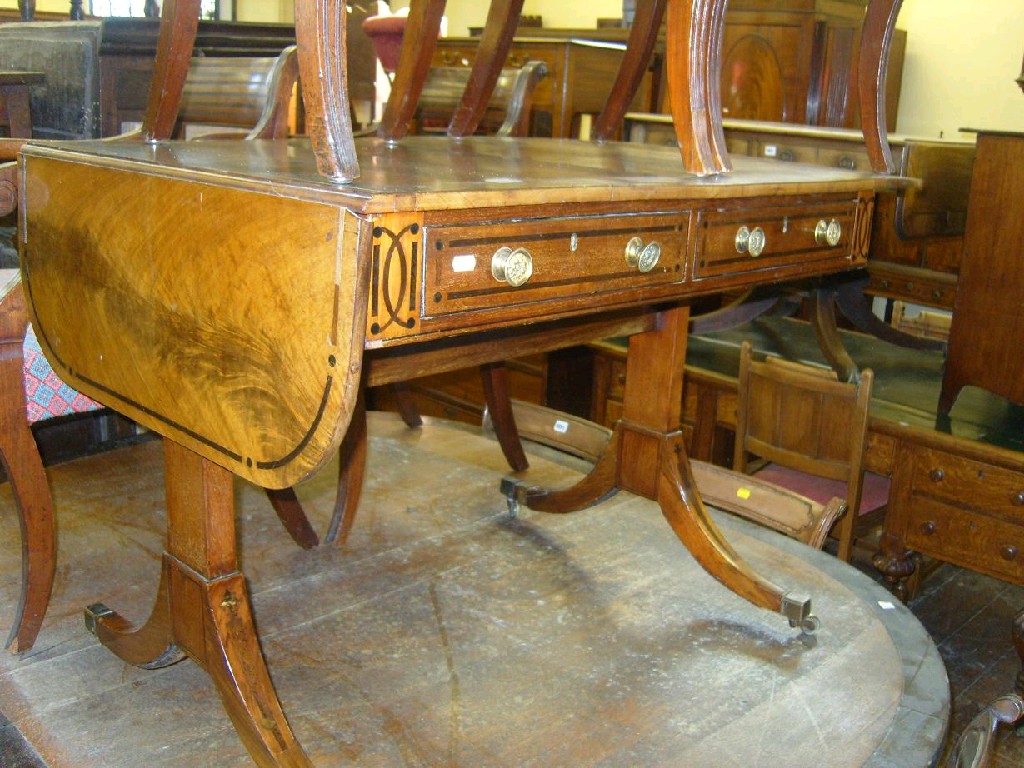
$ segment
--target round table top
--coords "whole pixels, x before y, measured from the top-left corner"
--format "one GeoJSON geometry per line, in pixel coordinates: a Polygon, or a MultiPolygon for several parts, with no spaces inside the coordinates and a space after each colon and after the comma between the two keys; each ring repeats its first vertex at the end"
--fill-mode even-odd
{"type": "MultiPolygon", "coordinates": [[[[715,518],[740,554],[776,583],[811,595],[822,626],[811,639],[790,628],[784,617],[753,607],[706,574],[677,540],[655,504],[623,492],[581,512],[561,516],[524,510],[512,519],[497,486],[508,469],[495,441],[468,427],[430,420],[420,429],[408,429],[393,415],[371,414],[367,483],[347,545],[300,551],[281,530],[261,488],[237,484],[239,540],[263,651],[288,720],[315,765],[662,766],[703,767],[800,766],[912,768],[931,765],[944,738],[950,703],[945,669],[930,638],[909,611],[863,574],[829,555],[723,514],[715,518]]],[[[0,707],[54,768],[80,766],[84,754],[96,765],[251,765],[209,679],[192,663],[154,671],[132,669],[101,647],[81,626],[81,606],[99,598],[141,619],[154,598],[162,529],[157,511],[163,499],[160,445],[151,443],[53,468],[54,495],[67,500],[61,507],[62,573],[37,649],[27,657],[0,656],[0,707]],[[122,500],[117,495],[130,475],[132,492],[122,500]]],[[[550,451],[528,449],[531,466],[522,476],[533,484],[568,484],[581,476],[582,463],[550,451]]],[[[323,531],[333,506],[338,477],[333,465],[297,490],[314,527],[323,531]]],[[[0,554],[17,563],[17,536],[0,554]]]]}

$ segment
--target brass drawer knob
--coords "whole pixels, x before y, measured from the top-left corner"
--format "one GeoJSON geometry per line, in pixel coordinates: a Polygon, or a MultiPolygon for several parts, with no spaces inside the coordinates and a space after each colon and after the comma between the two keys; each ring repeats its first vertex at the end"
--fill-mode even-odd
{"type": "Polygon", "coordinates": [[[944,478],[944,471],[940,468],[932,468],[929,473],[929,478],[934,482],[941,482],[944,478]]]}
{"type": "Polygon", "coordinates": [[[1020,506],[1024,505],[1024,491],[1020,491],[1015,494],[1011,497],[1011,501],[1013,505],[1020,506]]]}
{"type": "Polygon", "coordinates": [[[507,283],[513,287],[518,287],[526,283],[531,277],[533,273],[532,255],[524,248],[517,248],[501,247],[493,255],[491,261],[491,269],[493,277],[498,281],[507,283]]]}
{"type": "Polygon", "coordinates": [[[754,227],[752,230],[745,226],[741,226],[737,232],[735,240],[735,246],[738,253],[749,253],[750,256],[755,258],[761,255],[766,245],[766,236],[764,230],[760,227],[754,227]]]}
{"type": "Polygon", "coordinates": [[[827,222],[823,219],[818,221],[815,227],[814,234],[815,242],[819,245],[826,245],[833,248],[839,244],[842,234],[842,228],[840,223],[835,218],[827,222]]]}
{"type": "Polygon", "coordinates": [[[1000,554],[1004,560],[1011,561],[1016,559],[1018,552],[1017,548],[1012,545],[1005,545],[1000,549],[1000,554]]]}
{"type": "Polygon", "coordinates": [[[645,244],[640,237],[633,237],[628,241],[625,251],[625,257],[628,264],[642,273],[647,273],[654,269],[660,259],[661,251],[660,244],[655,241],[645,244]]]}
{"type": "Polygon", "coordinates": [[[921,530],[922,534],[929,536],[934,535],[937,529],[936,524],[932,521],[927,521],[921,525],[921,530]]]}

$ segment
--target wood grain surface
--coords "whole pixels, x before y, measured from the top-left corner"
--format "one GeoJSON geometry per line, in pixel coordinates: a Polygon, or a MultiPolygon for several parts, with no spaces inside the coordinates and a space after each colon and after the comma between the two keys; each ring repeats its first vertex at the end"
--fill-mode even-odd
{"type": "MultiPolygon", "coordinates": [[[[926,765],[941,743],[949,692],[942,665],[927,634],[903,606],[882,607],[888,593],[835,558],[717,513],[716,518],[739,551],[760,569],[813,595],[822,624],[815,644],[805,644],[782,619],[753,607],[705,574],[669,531],[656,504],[624,492],[576,516],[524,512],[510,519],[497,483],[508,470],[496,442],[469,428],[428,420],[422,429],[408,429],[396,416],[370,413],[369,459],[378,470],[368,478],[360,514],[345,547],[306,552],[290,546],[261,490],[238,483],[238,536],[267,662],[290,722],[314,765],[658,766],[692,768],[757,765],[910,768],[926,765]]],[[[155,442],[55,468],[54,487],[64,539],[51,614],[30,657],[0,656],[0,708],[54,768],[214,765],[225,768],[253,764],[223,714],[211,682],[191,663],[146,672],[120,662],[82,628],[81,606],[100,597],[138,614],[152,602],[163,524],[161,449],[155,442]]],[[[583,467],[533,448],[526,480],[546,485],[570,484],[583,467]]],[[[298,489],[318,528],[329,516],[337,485],[333,467],[298,489]]],[[[17,536],[0,536],[0,593],[17,576],[17,536]]],[[[0,514],[0,531],[10,531],[13,516],[0,514]]],[[[9,489],[0,486],[0,504],[10,504],[9,489]]]]}
{"type": "Polygon", "coordinates": [[[150,425],[246,478],[269,487],[288,486],[316,470],[342,438],[358,386],[361,356],[365,289],[356,252],[363,223],[338,208],[187,181],[92,169],[82,165],[48,166],[37,167],[27,190],[28,210],[32,211],[32,245],[26,250],[24,268],[37,334],[49,357],[71,384],[95,392],[130,418],[150,425]],[[98,181],[105,188],[102,206],[80,203],[98,181]]]}

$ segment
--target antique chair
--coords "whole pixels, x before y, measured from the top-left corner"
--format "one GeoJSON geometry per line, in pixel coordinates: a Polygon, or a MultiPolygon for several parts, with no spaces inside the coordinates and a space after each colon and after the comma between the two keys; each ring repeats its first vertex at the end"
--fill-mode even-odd
{"type": "Polygon", "coordinates": [[[288,135],[289,108],[298,76],[297,47],[287,46],[277,57],[193,57],[190,62],[178,115],[178,132],[189,138],[185,129],[189,124],[235,128],[234,132],[202,133],[202,138],[233,138],[262,139],[280,138],[288,135]]]}
{"type": "MultiPolygon", "coordinates": [[[[487,113],[482,119],[478,131],[501,136],[529,136],[532,99],[535,88],[547,74],[547,67],[542,61],[527,61],[520,68],[506,67],[501,70],[487,107],[487,113]]],[[[458,107],[470,77],[471,69],[464,67],[432,67],[424,84],[415,118],[418,131],[422,133],[445,131],[452,115],[458,107]]]]}
{"type": "Polygon", "coordinates": [[[733,468],[825,504],[836,495],[846,500],[849,512],[838,521],[838,557],[849,562],[855,538],[872,525],[880,524],[888,496],[889,479],[864,470],[868,413],[873,377],[871,370],[863,370],[859,384],[839,382],[833,372],[775,358],[753,361],[751,344],[744,342],[741,349],[738,391],[736,439],[733,468]],[[749,454],[762,461],[752,464],[749,454]]]}
{"type": "MultiPolygon", "coordinates": [[[[56,535],[51,494],[31,426],[44,420],[97,410],[101,406],[62,382],[43,355],[31,327],[18,270],[0,270],[0,437],[0,458],[12,487],[22,535],[22,589],[6,647],[13,652],[22,652],[32,647],[45,614],[54,578],[56,559],[56,535]]],[[[252,139],[282,137],[288,134],[288,108],[298,73],[295,46],[288,47],[277,57],[196,58],[191,61],[178,117],[179,126],[192,123],[242,129],[229,134],[217,133],[216,138],[252,139]]],[[[275,510],[291,537],[305,549],[317,545],[317,536],[302,513],[291,489],[266,491],[275,510]]],[[[0,216],[15,206],[13,163],[0,166],[0,216]]],[[[9,140],[0,143],[0,159],[13,159],[20,144],[9,140]]]]}
{"type": "MultiPolygon", "coordinates": [[[[821,549],[832,526],[845,512],[846,504],[842,498],[833,497],[823,504],[790,490],[765,481],[755,476],[747,476],[730,469],[691,459],[691,470],[702,499],[709,505],[762,525],[817,549],[821,549]]],[[[596,423],[542,406],[512,399],[511,406],[520,438],[570,454],[591,463],[596,462],[608,444],[612,431],[596,423]]],[[[485,409],[482,425],[483,432],[494,435],[494,428],[489,412],[485,409]]]]}

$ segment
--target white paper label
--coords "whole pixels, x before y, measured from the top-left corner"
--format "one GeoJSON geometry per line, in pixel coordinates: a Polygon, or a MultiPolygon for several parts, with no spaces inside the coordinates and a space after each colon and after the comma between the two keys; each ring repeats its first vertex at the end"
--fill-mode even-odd
{"type": "Polygon", "coordinates": [[[461,273],[470,272],[474,270],[476,266],[476,258],[475,254],[457,255],[452,257],[451,265],[453,273],[461,273]]]}

